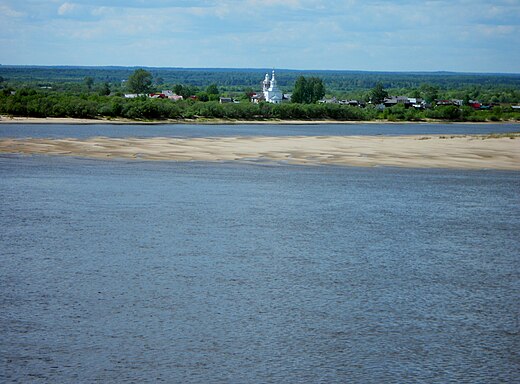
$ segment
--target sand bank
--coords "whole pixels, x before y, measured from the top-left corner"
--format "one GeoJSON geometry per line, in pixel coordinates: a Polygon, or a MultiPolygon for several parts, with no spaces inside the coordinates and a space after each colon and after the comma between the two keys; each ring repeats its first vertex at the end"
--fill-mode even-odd
{"type": "Polygon", "coordinates": [[[326,164],[352,166],[382,166],[480,169],[520,170],[520,134],[508,134],[496,136],[466,135],[462,136],[444,136],[440,135],[385,137],[381,136],[255,137],[185,138],[115,138],[97,137],[86,139],[0,139],[0,153],[56,155],[110,159],[110,158],[156,160],[191,161],[239,161],[243,162],[264,161],[281,163],[317,165],[326,164]]]}
{"type": "MultiPolygon", "coordinates": [[[[45,118],[0,116],[0,124],[52,124],[75,125],[97,125],[101,124],[120,125],[159,125],[182,124],[209,125],[282,125],[306,125],[329,124],[370,124],[383,123],[396,124],[396,122],[376,121],[349,121],[327,120],[282,120],[278,119],[256,120],[236,120],[211,118],[185,119],[149,120],[144,121],[119,118],[109,119],[105,118],[93,119],[67,118],[45,118]]],[[[405,124],[409,122],[398,122],[401,124],[405,124]]]]}
{"type": "Polygon", "coordinates": [[[67,118],[47,118],[25,117],[10,116],[0,115],[0,124],[53,124],[76,125],[85,125],[108,124],[123,124],[127,125],[132,124],[171,124],[176,122],[175,120],[167,121],[146,122],[120,118],[116,119],[107,119],[103,118],[97,119],[67,118]]]}
{"type": "MultiPolygon", "coordinates": [[[[0,115],[0,124],[53,124],[76,125],[94,125],[98,124],[129,125],[156,125],[179,124],[212,125],[281,125],[308,125],[331,124],[392,124],[396,125],[409,124],[425,124],[434,123],[451,124],[449,122],[430,119],[423,121],[393,121],[381,120],[359,121],[321,120],[282,120],[278,119],[256,120],[241,120],[219,119],[200,118],[194,119],[179,119],[157,120],[143,121],[120,118],[110,119],[106,118],[92,119],[68,118],[46,118],[24,117],[16,117],[0,115]]],[[[454,124],[498,124],[502,123],[513,124],[520,124],[520,121],[505,121],[501,122],[457,122],[454,124]]]]}
{"type": "Polygon", "coordinates": [[[232,124],[237,125],[304,125],[331,124],[378,124],[382,123],[395,124],[406,124],[410,122],[390,122],[377,120],[367,121],[349,121],[327,120],[282,120],[278,119],[256,120],[238,120],[210,118],[182,119],[152,120],[141,121],[122,118],[107,118],[91,119],[69,118],[46,118],[24,117],[16,117],[0,115],[0,124],[53,124],[76,125],[97,125],[101,124],[122,125],[157,125],[180,124],[211,125],[228,125],[232,124]]]}

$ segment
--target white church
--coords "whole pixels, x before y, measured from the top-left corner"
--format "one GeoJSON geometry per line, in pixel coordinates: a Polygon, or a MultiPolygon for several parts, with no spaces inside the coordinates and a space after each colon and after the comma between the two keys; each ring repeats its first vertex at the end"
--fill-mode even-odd
{"type": "Polygon", "coordinates": [[[265,101],[271,103],[278,104],[282,102],[284,96],[281,91],[278,87],[277,82],[275,76],[275,72],[273,69],[272,73],[272,77],[270,79],[268,72],[265,76],[265,78],[262,82],[262,94],[257,94],[252,97],[252,101],[256,103],[261,101],[265,101]]]}

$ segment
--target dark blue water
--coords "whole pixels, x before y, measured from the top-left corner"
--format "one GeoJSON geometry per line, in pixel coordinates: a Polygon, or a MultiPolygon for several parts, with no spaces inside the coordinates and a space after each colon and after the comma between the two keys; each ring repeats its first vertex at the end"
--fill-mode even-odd
{"type": "Polygon", "coordinates": [[[520,236],[520,172],[424,170],[377,168],[316,167],[80,160],[71,158],[3,156],[0,161],[0,382],[98,382],[257,383],[447,383],[514,383],[520,376],[519,354],[520,236]]]}
{"type": "Polygon", "coordinates": [[[354,123],[348,124],[292,125],[188,125],[180,124],[158,125],[74,125],[54,124],[0,124],[0,137],[66,138],[70,137],[81,138],[96,136],[119,137],[192,137],[245,136],[294,136],[347,135],[401,135],[424,134],[481,134],[515,132],[520,131],[520,124],[399,124],[363,124],[354,123]]]}

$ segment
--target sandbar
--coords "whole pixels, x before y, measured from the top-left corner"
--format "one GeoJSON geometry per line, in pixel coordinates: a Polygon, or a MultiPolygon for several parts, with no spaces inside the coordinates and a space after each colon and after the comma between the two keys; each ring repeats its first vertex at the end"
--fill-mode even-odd
{"type": "Polygon", "coordinates": [[[443,121],[432,119],[426,119],[419,121],[391,121],[382,119],[370,120],[337,120],[309,119],[305,120],[291,119],[278,119],[274,118],[268,119],[248,120],[213,118],[189,118],[154,120],[136,120],[118,117],[119,118],[108,118],[104,117],[94,118],[75,118],[65,117],[61,118],[53,117],[28,117],[0,115],[0,124],[50,124],[73,125],[170,125],[175,124],[198,125],[302,125],[314,125],[337,124],[345,125],[360,124],[387,124],[392,125],[437,123],[446,124],[470,124],[475,125],[494,124],[520,124],[520,122],[515,120],[506,121],[464,122],[443,121]]]}
{"type": "Polygon", "coordinates": [[[86,139],[67,138],[59,139],[26,138],[22,139],[5,138],[0,140],[0,153],[7,154],[68,156],[104,159],[131,159],[165,161],[248,162],[265,162],[283,164],[328,165],[372,167],[381,166],[423,168],[486,169],[507,170],[520,170],[520,133],[497,135],[461,135],[457,136],[435,135],[391,136],[302,136],[280,137],[228,137],[182,138],[155,137],[151,138],[120,138],[94,137],[86,139]]]}

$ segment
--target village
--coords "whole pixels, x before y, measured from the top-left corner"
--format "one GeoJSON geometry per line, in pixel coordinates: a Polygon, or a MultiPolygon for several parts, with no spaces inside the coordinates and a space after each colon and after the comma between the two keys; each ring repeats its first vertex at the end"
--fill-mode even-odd
{"type": "MultiPolygon", "coordinates": [[[[482,103],[477,100],[469,100],[465,101],[461,99],[436,99],[429,102],[422,98],[403,96],[390,96],[385,98],[379,103],[374,103],[370,100],[339,99],[335,97],[325,98],[318,100],[318,104],[332,104],[363,108],[370,104],[375,108],[380,111],[396,106],[401,105],[406,109],[411,108],[418,110],[430,109],[439,106],[452,106],[457,107],[468,106],[476,110],[489,110],[496,106],[494,103],[486,104],[482,103]]],[[[288,103],[292,102],[292,94],[282,92],[277,83],[275,71],[273,70],[271,76],[267,73],[264,78],[260,83],[262,90],[259,92],[254,92],[249,95],[249,101],[256,104],[263,102],[275,104],[288,103]]],[[[146,97],[154,99],[168,99],[174,101],[184,100],[185,98],[171,90],[163,90],[160,92],[155,92],[147,94],[125,94],[124,98],[131,98],[146,97]]],[[[233,103],[237,104],[243,102],[239,99],[227,96],[219,96],[217,101],[221,104],[233,103]]],[[[197,95],[192,95],[187,98],[196,101],[200,101],[197,95]]],[[[512,110],[520,110],[520,106],[516,105],[511,105],[512,110]]]]}
{"type": "MultiPolygon", "coordinates": [[[[493,108],[494,104],[484,104],[475,100],[470,100],[466,105],[462,99],[436,99],[429,103],[424,100],[425,99],[403,96],[392,96],[384,99],[382,103],[376,104],[375,109],[382,110],[398,105],[402,105],[406,108],[412,108],[420,110],[429,109],[438,106],[450,106],[461,107],[465,105],[471,107],[476,110],[489,110],[493,108]]],[[[372,104],[371,101],[366,102],[355,100],[339,100],[333,97],[334,98],[319,100],[319,103],[328,104],[334,104],[347,105],[359,107],[366,107],[367,104],[372,104]]],[[[513,109],[520,108],[520,106],[512,106],[513,109]]]]}

